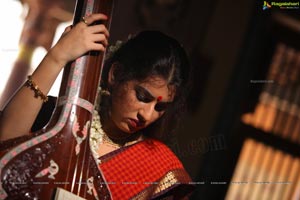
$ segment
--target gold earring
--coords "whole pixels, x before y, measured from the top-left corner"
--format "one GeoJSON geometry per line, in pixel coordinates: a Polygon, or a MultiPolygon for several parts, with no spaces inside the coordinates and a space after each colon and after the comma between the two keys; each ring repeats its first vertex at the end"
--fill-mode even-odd
{"type": "Polygon", "coordinates": [[[101,95],[106,96],[110,96],[111,95],[110,91],[109,91],[105,89],[101,89],[100,92],[101,95]]]}

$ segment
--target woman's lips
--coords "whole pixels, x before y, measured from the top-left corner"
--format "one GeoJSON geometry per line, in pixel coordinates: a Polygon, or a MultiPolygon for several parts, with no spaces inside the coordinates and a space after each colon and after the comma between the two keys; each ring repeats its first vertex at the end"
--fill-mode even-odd
{"type": "Polygon", "coordinates": [[[142,127],[144,124],[144,123],[138,120],[132,119],[128,119],[128,122],[131,127],[134,128],[142,127]]]}
{"type": "Polygon", "coordinates": [[[131,119],[128,120],[130,126],[133,128],[137,128],[137,124],[135,120],[131,119]]]}

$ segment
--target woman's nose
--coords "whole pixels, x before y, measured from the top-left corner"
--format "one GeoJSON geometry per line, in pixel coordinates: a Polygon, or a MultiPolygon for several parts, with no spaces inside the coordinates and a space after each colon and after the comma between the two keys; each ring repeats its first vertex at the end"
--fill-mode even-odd
{"type": "Polygon", "coordinates": [[[140,120],[146,121],[150,121],[155,111],[155,103],[148,103],[144,105],[143,106],[139,111],[139,115],[143,118],[141,119],[140,120]]]}

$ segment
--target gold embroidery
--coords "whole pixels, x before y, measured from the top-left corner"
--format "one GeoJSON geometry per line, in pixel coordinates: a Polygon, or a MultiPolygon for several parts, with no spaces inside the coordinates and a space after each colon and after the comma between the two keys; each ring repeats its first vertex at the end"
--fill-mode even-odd
{"type": "Polygon", "coordinates": [[[143,184],[148,184],[149,186],[137,195],[131,199],[134,200],[148,199],[152,196],[158,196],[165,193],[174,186],[178,184],[188,184],[191,180],[187,172],[182,169],[178,169],[170,171],[168,173],[159,180],[156,182],[149,183],[145,183],[143,184]]]}
{"type": "Polygon", "coordinates": [[[154,192],[154,194],[160,193],[161,192],[165,190],[170,188],[172,186],[176,184],[185,183],[186,183],[187,179],[185,176],[186,176],[186,172],[180,169],[181,170],[174,170],[169,172],[160,180],[158,185],[154,192]]]}

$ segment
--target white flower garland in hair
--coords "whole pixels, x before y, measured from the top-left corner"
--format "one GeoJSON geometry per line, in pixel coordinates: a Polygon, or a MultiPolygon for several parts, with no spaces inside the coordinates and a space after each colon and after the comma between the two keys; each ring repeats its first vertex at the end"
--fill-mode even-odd
{"type": "Polygon", "coordinates": [[[112,57],[115,52],[126,42],[130,39],[132,38],[132,34],[129,34],[127,40],[125,41],[119,40],[118,39],[114,45],[110,45],[107,50],[105,57],[105,61],[106,60],[112,57]]]}
{"type": "MultiPolygon", "coordinates": [[[[97,163],[101,163],[101,161],[99,158],[100,156],[98,152],[99,151],[99,147],[103,142],[103,138],[105,133],[102,128],[102,123],[101,125],[100,117],[97,110],[99,107],[101,99],[101,87],[98,87],[97,95],[95,103],[95,110],[94,109],[93,116],[90,131],[90,147],[93,155],[97,162],[97,163]]],[[[123,42],[124,41],[118,40],[117,40],[115,44],[116,45],[113,45],[109,46],[108,50],[107,50],[105,58],[106,60],[112,57],[115,52],[122,46],[123,42]]],[[[131,36],[127,37],[130,38],[130,37],[131,36]]]]}
{"type": "Polygon", "coordinates": [[[107,51],[105,57],[106,60],[112,57],[115,52],[123,45],[123,41],[119,40],[117,40],[115,44],[116,45],[111,45],[109,46],[107,51]]]}
{"type": "Polygon", "coordinates": [[[103,137],[105,133],[104,132],[102,128],[102,126],[100,121],[100,117],[97,111],[95,109],[94,111],[91,125],[90,132],[90,146],[92,153],[98,164],[101,163],[101,160],[99,159],[100,155],[98,154],[99,148],[99,147],[103,142],[103,137]]]}
{"type": "MultiPolygon", "coordinates": [[[[98,87],[97,97],[96,98],[95,105],[95,109],[93,113],[92,121],[90,131],[90,147],[93,155],[97,162],[97,163],[101,163],[101,161],[99,158],[100,156],[98,152],[99,152],[99,148],[100,146],[104,141],[105,136],[109,139],[106,135],[106,134],[102,128],[102,125],[100,120],[100,116],[98,113],[98,111],[101,99],[101,87],[98,87]]],[[[125,43],[121,40],[117,40],[115,44],[116,45],[113,45],[109,46],[108,50],[107,50],[105,58],[106,60],[112,57],[115,52],[125,43]]],[[[127,146],[143,139],[143,135],[136,140],[127,143],[123,146],[127,146]]],[[[132,36],[130,33],[127,40],[129,40],[132,36]]]]}

